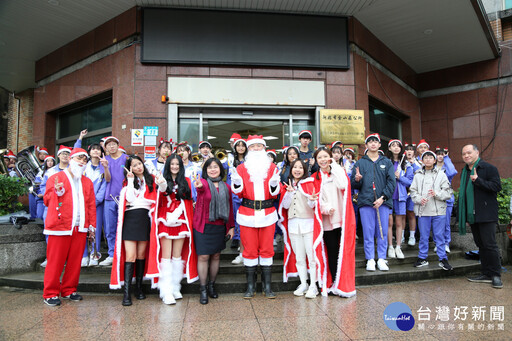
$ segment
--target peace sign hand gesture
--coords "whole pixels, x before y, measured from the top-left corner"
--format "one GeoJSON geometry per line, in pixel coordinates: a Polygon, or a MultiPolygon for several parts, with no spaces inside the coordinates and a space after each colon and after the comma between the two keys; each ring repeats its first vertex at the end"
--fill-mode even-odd
{"type": "Polygon", "coordinates": [[[108,161],[105,157],[101,157],[103,158],[100,158],[100,162],[103,167],[106,168],[108,167],[108,161]]]}
{"type": "Polygon", "coordinates": [[[363,176],[360,174],[359,167],[356,167],[356,170],[355,181],[358,182],[362,179],[363,176]]]}
{"type": "Polygon", "coordinates": [[[132,167],[130,165],[130,170],[129,170],[125,167],[124,166],[125,171],[126,169],[127,175],[126,174],[127,178],[134,178],[134,175],[132,171],[132,167]]]}
{"type": "Polygon", "coordinates": [[[196,172],[193,177],[194,181],[194,185],[196,188],[200,188],[203,187],[203,183],[202,183],[198,174],[196,172]]]}
{"type": "Polygon", "coordinates": [[[309,196],[309,200],[312,201],[317,201],[319,197],[320,191],[317,193],[313,193],[313,194],[309,196]]]}
{"type": "Polygon", "coordinates": [[[284,183],[284,182],[282,183],[286,186],[286,190],[289,192],[294,192],[295,190],[291,182],[291,181],[290,179],[288,183],[284,183]]]}

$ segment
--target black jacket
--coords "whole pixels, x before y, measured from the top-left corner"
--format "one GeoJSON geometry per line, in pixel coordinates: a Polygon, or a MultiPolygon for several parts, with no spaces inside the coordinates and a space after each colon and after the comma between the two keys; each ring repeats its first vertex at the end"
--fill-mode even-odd
{"type": "MultiPolygon", "coordinates": [[[[482,160],[481,159],[476,168],[476,170],[478,177],[473,184],[474,185],[475,217],[475,223],[492,222],[498,222],[498,210],[497,193],[502,190],[500,176],[496,167],[482,160]]],[[[468,168],[467,174],[468,174],[467,184],[471,183],[471,179],[469,177],[470,172],[468,168]]],[[[466,199],[459,196],[459,200],[464,200],[466,199]]]]}

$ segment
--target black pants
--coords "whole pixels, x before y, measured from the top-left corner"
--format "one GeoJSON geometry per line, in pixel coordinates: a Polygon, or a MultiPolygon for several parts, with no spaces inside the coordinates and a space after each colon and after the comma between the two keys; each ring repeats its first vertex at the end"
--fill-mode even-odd
{"type": "Polygon", "coordinates": [[[481,264],[481,273],[490,277],[496,276],[500,276],[501,272],[501,263],[500,252],[496,242],[496,222],[486,222],[484,223],[479,223],[471,224],[471,227],[475,243],[479,248],[479,252],[481,264]]]}
{"type": "Polygon", "coordinates": [[[341,228],[338,228],[331,231],[324,231],[323,238],[324,243],[327,251],[327,255],[329,268],[331,275],[333,281],[335,281],[337,270],[338,257],[339,253],[341,232],[341,228]]]}

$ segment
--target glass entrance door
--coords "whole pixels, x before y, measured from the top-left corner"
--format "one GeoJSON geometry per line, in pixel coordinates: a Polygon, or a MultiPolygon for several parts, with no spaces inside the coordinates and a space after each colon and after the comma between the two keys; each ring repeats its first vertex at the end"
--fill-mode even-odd
{"type": "MultiPolygon", "coordinates": [[[[292,145],[298,145],[298,134],[301,130],[308,129],[314,132],[314,110],[296,110],[242,109],[210,108],[206,109],[194,108],[185,108],[179,112],[179,126],[178,133],[180,141],[186,140],[196,152],[199,141],[208,140],[212,145],[214,149],[223,149],[230,151],[229,139],[234,132],[239,133],[244,139],[249,135],[262,135],[266,142],[268,149],[276,149],[278,156],[278,161],[282,159],[281,154],[283,146],[292,145]]],[[[312,145],[315,145],[315,138],[312,145]]]]}

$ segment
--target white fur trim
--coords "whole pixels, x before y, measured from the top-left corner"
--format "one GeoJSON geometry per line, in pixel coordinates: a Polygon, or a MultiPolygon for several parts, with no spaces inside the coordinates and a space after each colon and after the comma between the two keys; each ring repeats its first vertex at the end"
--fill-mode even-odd
{"type": "Polygon", "coordinates": [[[252,144],[256,144],[258,143],[263,144],[266,148],[266,143],[264,139],[251,139],[247,141],[246,142],[247,147],[251,146],[252,144]]]}
{"type": "Polygon", "coordinates": [[[259,257],[259,264],[262,266],[271,266],[273,263],[273,259],[272,257],[268,258],[264,258],[260,256],[259,257]]]}
{"type": "Polygon", "coordinates": [[[264,210],[262,210],[263,216],[249,215],[242,215],[238,210],[236,220],[239,225],[256,228],[269,226],[276,223],[278,219],[277,212],[275,211],[267,215],[264,215],[264,210]]]}
{"type": "Polygon", "coordinates": [[[257,266],[258,264],[258,258],[252,259],[244,258],[243,260],[244,266],[257,266]]]}
{"type": "Polygon", "coordinates": [[[167,233],[163,232],[158,234],[158,238],[175,239],[182,239],[188,237],[190,237],[190,232],[188,231],[183,231],[179,233],[178,236],[174,236],[170,235],[167,233]]]}

